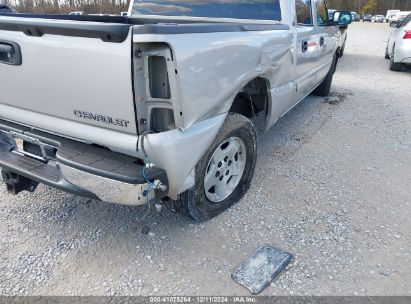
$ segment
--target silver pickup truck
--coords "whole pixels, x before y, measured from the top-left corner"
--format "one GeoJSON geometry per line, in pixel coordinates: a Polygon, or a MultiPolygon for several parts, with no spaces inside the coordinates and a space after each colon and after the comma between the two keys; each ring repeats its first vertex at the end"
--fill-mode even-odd
{"type": "Polygon", "coordinates": [[[256,162],[257,149],[256,128],[266,130],[311,92],[323,96],[328,95],[340,52],[338,45],[339,27],[351,22],[351,12],[340,11],[337,20],[329,21],[325,0],[230,0],[136,0],[130,4],[129,17],[101,16],[45,16],[18,14],[0,16],[0,164],[3,181],[11,193],[16,194],[24,190],[33,191],[39,183],[92,199],[129,205],[140,205],[155,200],[177,201],[195,220],[205,221],[237,202],[250,185],[256,162]]]}

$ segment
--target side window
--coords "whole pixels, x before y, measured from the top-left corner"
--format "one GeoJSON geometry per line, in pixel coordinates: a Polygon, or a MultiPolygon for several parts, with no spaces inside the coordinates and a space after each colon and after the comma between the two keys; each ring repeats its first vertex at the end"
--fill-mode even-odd
{"type": "Polygon", "coordinates": [[[328,12],[327,7],[324,0],[317,0],[316,6],[317,16],[317,21],[318,25],[323,25],[327,24],[328,20],[328,12]]]}
{"type": "Polygon", "coordinates": [[[311,0],[296,0],[296,7],[297,23],[301,25],[313,25],[312,16],[311,4],[311,0]]]}

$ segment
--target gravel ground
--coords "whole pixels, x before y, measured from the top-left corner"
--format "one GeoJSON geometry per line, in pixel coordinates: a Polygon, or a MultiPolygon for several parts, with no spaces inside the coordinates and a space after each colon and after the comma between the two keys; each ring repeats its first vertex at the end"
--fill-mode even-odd
{"type": "Polygon", "coordinates": [[[295,257],[289,268],[261,294],[266,295],[411,295],[411,137],[410,70],[397,73],[388,71],[388,62],[383,58],[389,30],[388,24],[369,24],[357,23],[350,26],[346,49],[335,76],[332,96],[328,98],[308,97],[287,115],[272,129],[260,137],[257,169],[251,189],[240,203],[220,216],[204,224],[197,224],[176,213],[169,207],[154,215],[152,232],[147,236],[140,234],[140,220],[145,210],[90,201],[41,186],[34,194],[24,193],[16,197],[8,195],[4,189],[0,189],[0,295],[212,295],[248,295],[247,290],[233,282],[230,277],[232,269],[262,245],[268,243],[292,253],[295,257]]]}

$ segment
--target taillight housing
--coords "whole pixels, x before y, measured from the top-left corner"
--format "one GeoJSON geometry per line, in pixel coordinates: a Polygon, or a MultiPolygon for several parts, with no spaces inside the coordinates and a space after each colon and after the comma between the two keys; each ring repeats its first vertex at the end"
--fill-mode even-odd
{"type": "Polygon", "coordinates": [[[411,39],[411,30],[405,30],[405,34],[403,38],[404,39],[411,39]]]}

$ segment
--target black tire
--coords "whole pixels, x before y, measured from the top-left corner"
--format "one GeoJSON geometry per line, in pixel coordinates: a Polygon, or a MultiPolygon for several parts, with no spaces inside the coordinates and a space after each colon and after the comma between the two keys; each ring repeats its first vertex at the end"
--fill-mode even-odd
{"type": "Polygon", "coordinates": [[[313,95],[320,96],[324,97],[329,95],[330,94],[333,77],[334,73],[335,73],[338,60],[338,57],[336,53],[334,56],[333,62],[327,75],[317,88],[313,91],[313,95]]]}
{"type": "Polygon", "coordinates": [[[402,63],[396,62],[394,61],[395,49],[395,44],[392,51],[392,54],[390,58],[389,69],[390,71],[394,71],[399,72],[397,71],[402,71],[402,67],[403,67],[402,63]]]}
{"type": "Polygon", "coordinates": [[[242,196],[246,193],[250,185],[254,173],[257,155],[257,135],[253,123],[247,118],[239,114],[230,113],[227,117],[214,142],[196,166],[195,183],[194,187],[180,194],[176,202],[177,210],[191,217],[198,222],[204,222],[218,215],[234,204],[239,201],[242,196]],[[238,137],[244,142],[246,150],[246,164],[240,180],[238,184],[234,190],[227,198],[220,202],[216,203],[209,200],[206,195],[204,187],[204,180],[208,164],[214,152],[223,142],[232,137],[238,137]]]}

